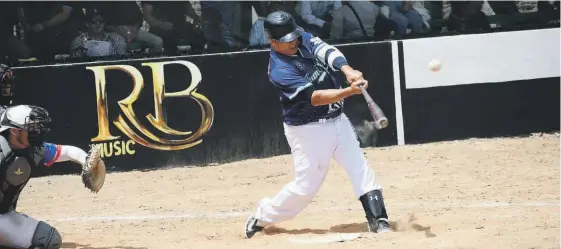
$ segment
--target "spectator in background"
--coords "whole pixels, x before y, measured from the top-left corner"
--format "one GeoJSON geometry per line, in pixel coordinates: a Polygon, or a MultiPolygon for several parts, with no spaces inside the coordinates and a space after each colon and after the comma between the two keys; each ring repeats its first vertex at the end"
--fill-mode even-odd
{"type": "Polygon", "coordinates": [[[413,1],[385,1],[384,5],[389,7],[389,19],[396,23],[396,35],[403,36],[407,34],[407,29],[410,28],[412,33],[417,34],[422,34],[427,32],[427,27],[423,18],[418,11],[413,8],[413,1]]]}
{"type": "Polygon", "coordinates": [[[296,6],[296,13],[303,21],[302,27],[307,31],[317,36],[324,38],[328,37],[331,31],[332,21],[333,19],[332,14],[337,10],[342,7],[342,2],[339,0],[327,1],[311,1],[301,0],[296,6]]]}
{"type": "Polygon", "coordinates": [[[481,30],[485,30],[490,28],[490,24],[488,19],[486,15],[482,12],[482,8],[484,1],[450,1],[451,10],[450,15],[448,19],[447,27],[449,31],[464,32],[477,32],[481,30]]]}
{"type": "Polygon", "coordinates": [[[109,2],[96,2],[96,9],[99,9],[106,17],[106,29],[109,31],[114,32],[124,37],[129,50],[131,47],[132,43],[137,43],[142,48],[149,48],[152,53],[161,53],[163,46],[163,40],[158,36],[149,32],[140,29],[144,21],[142,12],[139,5],[134,1],[113,1],[109,2]]]}
{"type": "Polygon", "coordinates": [[[249,42],[249,46],[267,46],[270,44],[267,36],[264,30],[264,22],[268,14],[277,11],[283,11],[288,12],[289,8],[292,7],[290,4],[284,1],[269,1],[267,8],[268,8],[267,13],[265,13],[265,16],[259,16],[258,20],[253,23],[250,35],[249,42]]]}
{"type": "Polygon", "coordinates": [[[81,7],[78,3],[70,2],[35,1],[31,2],[22,2],[24,13],[25,25],[25,39],[27,44],[31,50],[31,55],[39,59],[53,59],[56,54],[69,54],[70,45],[73,39],[80,34],[83,29],[84,17],[81,7]]]}
{"type": "Polygon", "coordinates": [[[380,12],[380,8],[375,4],[369,1],[343,1],[343,6],[333,13],[333,21],[330,35],[330,39],[334,40],[351,39],[355,39],[369,37],[373,37],[375,32],[374,28],[380,12]]]}
{"type": "Polygon", "coordinates": [[[498,15],[512,15],[520,13],[516,4],[516,1],[487,1],[490,6],[493,10],[494,13],[498,15]]]}
{"type": "Polygon", "coordinates": [[[255,11],[257,16],[260,17],[264,17],[268,15],[268,6],[270,2],[275,1],[279,1],[277,0],[273,0],[271,1],[242,1],[241,3],[244,5],[252,7],[255,11]]]}
{"type": "Polygon", "coordinates": [[[180,39],[185,39],[187,43],[191,46],[191,50],[195,53],[202,53],[206,42],[203,32],[193,24],[187,21],[186,17],[190,17],[197,26],[202,22],[189,1],[177,2],[144,1],[142,4],[144,18],[150,26],[150,32],[162,38],[166,54],[171,55],[176,55],[178,43],[180,39]]]}
{"type": "Polygon", "coordinates": [[[29,48],[25,44],[25,42],[17,38],[14,34],[14,26],[19,23],[23,23],[23,13],[20,7],[20,3],[16,2],[0,2],[0,60],[4,59],[6,56],[10,59],[22,59],[29,58],[30,52],[29,48]]]}
{"type": "Polygon", "coordinates": [[[236,37],[233,29],[236,10],[238,3],[233,1],[218,1],[200,0],[203,25],[203,30],[205,34],[208,45],[210,49],[227,47],[228,48],[239,48],[243,46],[238,37],[236,37]]]}
{"type": "MultiPolygon", "coordinates": [[[[431,15],[430,11],[425,6],[426,1],[412,1],[412,3],[411,8],[417,12],[422,17],[423,25],[424,30],[423,28],[424,33],[429,32],[431,25],[430,26],[431,15]]],[[[433,7],[429,3],[429,8],[433,7]]]]}
{"type": "Polygon", "coordinates": [[[538,1],[537,5],[538,7],[538,12],[543,19],[547,21],[554,19],[559,20],[560,16],[560,2],[561,1],[558,0],[554,1],[538,1]]]}
{"type": "Polygon", "coordinates": [[[383,4],[386,2],[382,0],[374,0],[369,2],[373,2],[379,9],[380,13],[377,18],[374,29],[375,30],[374,35],[374,40],[377,41],[392,39],[394,38],[397,28],[397,24],[393,21],[389,19],[390,14],[390,10],[388,6],[383,4]]]}
{"type": "Polygon", "coordinates": [[[96,9],[88,9],[87,11],[85,25],[87,27],[87,31],[74,39],[71,46],[71,57],[94,57],[118,55],[122,55],[126,54],[126,42],[123,37],[115,33],[109,33],[105,31],[105,19],[102,13],[101,13],[96,9]]]}

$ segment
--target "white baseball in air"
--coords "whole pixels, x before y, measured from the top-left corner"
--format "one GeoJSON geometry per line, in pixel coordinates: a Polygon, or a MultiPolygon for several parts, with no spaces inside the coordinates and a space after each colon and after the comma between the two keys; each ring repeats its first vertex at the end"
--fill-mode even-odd
{"type": "Polygon", "coordinates": [[[440,70],[441,68],[441,62],[438,60],[433,60],[431,61],[430,61],[428,66],[430,71],[436,72],[440,70]]]}

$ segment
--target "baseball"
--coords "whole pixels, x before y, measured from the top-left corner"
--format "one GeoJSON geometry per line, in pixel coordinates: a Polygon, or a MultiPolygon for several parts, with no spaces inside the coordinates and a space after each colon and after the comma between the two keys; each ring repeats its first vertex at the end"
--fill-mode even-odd
{"type": "Polygon", "coordinates": [[[430,60],[428,67],[429,65],[429,70],[434,71],[432,72],[436,72],[440,70],[441,66],[441,62],[438,60],[432,60],[431,62],[430,60]]]}

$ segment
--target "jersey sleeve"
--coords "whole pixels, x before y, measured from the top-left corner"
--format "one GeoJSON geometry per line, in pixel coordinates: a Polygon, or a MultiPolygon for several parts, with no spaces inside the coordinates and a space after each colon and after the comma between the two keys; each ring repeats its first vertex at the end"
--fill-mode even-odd
{"type": "Polygon", "coordinates": [[[282,96],[286,99],[292,100],[302,93],[310,93],[310,91],[315,89],[314,85],[305,77],[300,75],[291,68],[287,67],[279,67],[272,71],[269,75],[270,81],[279,89],[282,96]]]}
{"type": "Polygon", "coordinates": [[[315,58],[329,66],[332,70],[336,71],[340,71],[343,66],[348,64],[348,63],[344,55],[335,47],[326,43],[318,37],[316,37],[309,33],[305,32],[302,36],[303,40],[303,44],[312,52],[315,58]]]}
{"type": "Polygon", "coordinates": [[[43,165],[49,167],[54,163],[55,163],[60,156],[61,152],[61,145],[57,145],[50,143],[44,143],[41,152],[42,155],[39,155],[41,158],[39,162],[39,165],[43,165]]]}

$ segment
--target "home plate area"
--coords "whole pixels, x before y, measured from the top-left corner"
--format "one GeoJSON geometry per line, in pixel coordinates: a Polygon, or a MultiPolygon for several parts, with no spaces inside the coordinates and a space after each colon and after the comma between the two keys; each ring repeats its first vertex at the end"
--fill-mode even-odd
{"type": "Polygon", "coordinates": [[[267,228],[250,239],[242,238],[244,222],[262,197],[272,196],[291,180],[293,174],[291,155],[261,159],[255,159],[207,167],[183,167],[145,172],[138,171],[109,174],[103,189],[96,195],[84,188],[78,175],[52,176],[32,179],[20,198],[18,211],[43,220],[56,227],[63,237],[63,248],[129,248],[206,248],[405,248],[559,248],[559,134],[540,134],[525,137],[492,139],[475,139],[437,143],[365,149],[365,155],[378,180],[384,188],[384,196],[393,232],[381,234],[369,233],[360,201],[354,199],[351,184],[344,170],[334,163],[318,195],[303,212],[291,220],[267,228]]]}

